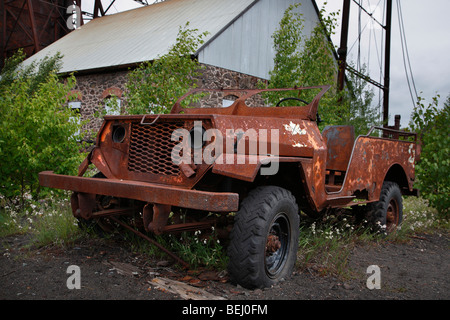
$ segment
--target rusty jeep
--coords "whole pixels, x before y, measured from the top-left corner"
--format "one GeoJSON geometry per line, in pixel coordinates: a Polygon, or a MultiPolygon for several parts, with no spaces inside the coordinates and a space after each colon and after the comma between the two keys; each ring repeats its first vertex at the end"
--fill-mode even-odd
{"type": "Polygon", "coordinates": [[[213,229],[217,235],[226,239],[229,259],[229,276],[232,281],[248,288],[267,287],[291,275],[295,261],[298,245],[300,211],[311,217],[317,217],[340,208],[359,208],[353,212],[363,212],[371,223],[393,232],[402,220],[402,195],[414,195],[415,164],[420,151],[415,134],[383,127],[373,127],[367,134],[356,137],[352,126],[327,126],[321,133],[318,126],[318,108],[320,100],[330,86],[303,88],[238,90],[234,89],[194,89],[179,99],[168,114],[125,115],[105,116],[94,147],[79,167],[77,176],[60,175],[50,171],[40,172],[39,177],[42,186],[72,191],[71,202],[73,214],[81,222],[93,223],[105,230],[121,225],[155,244],[185,266],[185,262],[155,241],[151,235],[213,229]],[[284,92],[292,95],[273,106],[266,106],[263,94],[284,92]],[[210,95],[199,102],[187,107],[185,102],[196,94],[210,95]],[[310,103],[298,97],[307,90],[316,90],[310,103]],[[91,164],[99,171],[96,175],[85,176],[91,164]],[[282,106],[286,100],[294,101],[294,106],[282,106]],[[223,105],[217,105],[217,99],[223,99],[223,105]]]}

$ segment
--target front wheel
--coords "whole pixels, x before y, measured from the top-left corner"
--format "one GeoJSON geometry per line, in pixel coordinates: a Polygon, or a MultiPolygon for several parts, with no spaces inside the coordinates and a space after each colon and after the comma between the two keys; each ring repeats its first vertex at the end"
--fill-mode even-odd
{"type": "Polygon", "coordinates": [[[232,281],[250,289],[268,287],[290,276],[295,263],[298,246],[299,226],[299,212],[294,196],[287,190],[274,186],[264,186],[253,189],[242,203],[240,209],[236,214],[233,228],[230,237],[230,244],[228,249],[229,261],[228,270],[232,281]]]}

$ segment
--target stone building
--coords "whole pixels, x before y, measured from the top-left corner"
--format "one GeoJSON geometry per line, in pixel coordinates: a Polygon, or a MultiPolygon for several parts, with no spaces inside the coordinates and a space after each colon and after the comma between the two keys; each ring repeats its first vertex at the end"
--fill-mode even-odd
{"type": "Polygon", "coordinates": [[[97,130],[101,123],[101,118],[94,116],[105,111],[107,98],[117,97],[122,107],[126,106],[125,95],[125,85],[128,71],[145,61],[151,61],[166,53],[175,42],[179,27],[189,22],[189,28],[198,29],[199,34],[206,31],[209,33],[204,44],[193,55],[204,68],[199,86],[209,88],[238,88],[243,89],[254,88],[259,80],[267,80],[273,65],[274,53],[272,35],[277,28],[286,9],[292,4],[301,3],[299,10],[305,19],[303,32],[308,35],[319,21],[318,9],[314,0],[169,0],[140,8],[97,18],[85,24],[37,53],[25,61],[26,63],[41,59],[47,55],[53,55],[59,52],[63,55],[61,74],[74,73],[77,80],[76,92],[78,99],[69,105],[80,110],[82,119],[89,119],[88,129],[97,130]]]}

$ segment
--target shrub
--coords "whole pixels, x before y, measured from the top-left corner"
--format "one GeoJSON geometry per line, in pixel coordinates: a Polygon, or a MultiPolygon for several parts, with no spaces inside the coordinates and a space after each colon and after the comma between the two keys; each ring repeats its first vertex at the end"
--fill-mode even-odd
{"type": "Polygon", "coordinates": [[[37,64],[33,64],[27,67],[20,67],[19,63],[25,58],[20,50],[13,58],[7,60],[6,65],[1,74],[0,89],[0,150],[1,157],[0,176],[0,193],[7,199],[14,199],[18,196],[22,198],[28,193],[34,197],[38,196],[41,190],[38,181],[38,172],[46,170],[52,170],[58,173],[73,174],[83,156],[80,152],[80,138],[77,134],[80,129],[80,124],[73,120],[77,116],[73,110],[67,107],[70,90],[74,87],[75,81],[74,76],[68,77],[64,83],[58,78],[57,71],[61,57],[58,55],[51,58],[46,58],[37,64]]]}
{"type": "Polygon", "coordinates": [[[448,125],[450,120],[450,96],[444,104],[443,109],[438,107],[438,100],[439,96],[433,98],[433,102],[426,105],[423,98],[420,98],[412,114],[412,120],[410,124],[411,129],[419,134],[419,138],[422,146],[422,150],[419,161],[416,168],[417,181],[417,185],[423,197],[429,200],[430,205],[436,208],[441,215],[448,217],[450,202],[450,126],[448,125]]]}

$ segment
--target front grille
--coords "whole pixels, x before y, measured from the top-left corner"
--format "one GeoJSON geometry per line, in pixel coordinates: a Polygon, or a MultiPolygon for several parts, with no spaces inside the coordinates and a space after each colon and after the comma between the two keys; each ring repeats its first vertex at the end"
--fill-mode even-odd
{"type": "Polygon", "coordinates": [[[171,140],[172,133],[177,129],[184,128],[184,121],[178,120],[172,120],[170,121],[158,121],[152,125],[143,125],[135,123],[132,124],[130,142],[128,166],[129,171],[144,173],[157,174],[169,176],[178,175],[179,171],[179,167],[172,162],[171,155],[172,149],[180,142],[171,140]]]}

